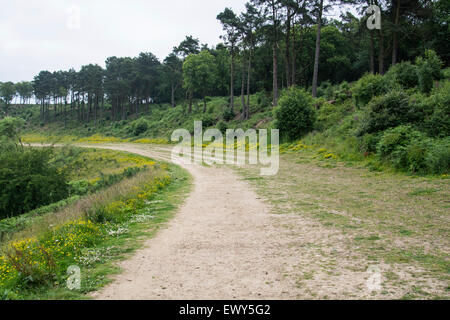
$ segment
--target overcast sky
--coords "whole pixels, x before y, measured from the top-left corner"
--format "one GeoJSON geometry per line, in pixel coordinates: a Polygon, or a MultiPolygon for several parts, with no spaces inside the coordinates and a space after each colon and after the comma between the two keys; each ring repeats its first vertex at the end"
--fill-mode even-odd
{"type": "Polygon", "coordinates": [[[231,7],[237,14],[243,11],[246,0],[0,0],[0,81],[29,81],[42,70],[67,70],[72,67],[78,70],[83,64],[96,63],[104,67],[104,62],[108,56],[136,56],[141,52],[152,52],[161,60],[188,35],[192,35],[204,43],[214,45],[221,41],[219,37],[222,33],[222,27],[215,17],[226,7],[231,7]]]}
{"type": "Polygon", "coordinates": [[[105,59],[110,56],[136,56],[141,52],[152,52],[161,60],[189,34],[200,39],[201,43],[218,44],[222,28],[216,17],[225,7],[231,7],[237,12],[244,11],[245,0],[0,0],[0,81],[14,81],[30,80],[41,70],[64,70],[74,67],[78,69],[82,64],[96,63],[104,66],[105,59]]]}

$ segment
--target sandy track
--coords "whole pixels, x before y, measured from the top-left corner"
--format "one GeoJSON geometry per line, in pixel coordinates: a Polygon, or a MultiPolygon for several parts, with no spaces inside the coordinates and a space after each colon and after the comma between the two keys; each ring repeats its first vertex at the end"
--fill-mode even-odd
{"type": "MultiPolygon", "coordinates": [[[[194,189],[173,220],[130,259],[119,263],[124,272],[115,277],[113,283],[91,296],[97,299],[279,299],[295,297],[294,288],[290,282],[283,280],[281,267],[283,263],[279,253],[281,241],[268,207],[258,197],[246,182],[238,178],[232,170],[225,168],[216,168],[191,165],[182,165],[190,172],[194,179],[194,189]]],[[[168,161],[171,155],[166,150],[136,145],[111,145],[95,147],[127,151],[168,161]]]]}

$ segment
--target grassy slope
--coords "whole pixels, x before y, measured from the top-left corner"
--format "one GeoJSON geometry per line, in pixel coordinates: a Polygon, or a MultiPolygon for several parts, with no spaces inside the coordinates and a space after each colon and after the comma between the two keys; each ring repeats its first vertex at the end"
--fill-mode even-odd
{"type": "MultiPolygon", "coordinates": [[[[152,164],[148,169],[131,178],[123,180],[104,190],[80,198],[55,211],[46,212],[40,215],[25,215],[20,217],[21,227],[8,234],[8,242],[4,239],[0,256],[0,299],[83,299],[85,294],[98,288],[108,282],[106,276],[119,271],[112,262],[124,258],[141,246],[142,242],[155,234],[158,229],[171,217],[190,189],[191,179],[186,171],[175,165],[156,163],[148,158],[123,152],[90,149],[82,150],[70,148],[72,153],[76,150],[77,156],[73,155],[68,164],[83,159],[84,168],[80,168],[78,178],[87,177],[95,173],[97,169],[104,169],[108,171],[121,170],[131,165],[152,164]],[[59,255],[58,246],[46,248],[46,238],[55,236],[60,228],[91,215],[101,208],[105,208],[106,215],[113,215],[114,223],[103,223],[94,215],[89,219],[94,219],[94,226],[102,230],[94,242],[84,248],[81,252],[68,250],[67,254],[71,254],[76,261],[70,263],[79,265],[82,270],[82,290],[71,291],[66,288],[65,283],[66,276],[64,270],[65,259],[57,258],[57,264],[55,276],[41,280],[29,280],[39,276],[41,268],[46,271],[50,266],[41,261],[39,257],[41,250],[39,246],[51,254],[59,255]],[[15,277],[9,278],[17,267],[24,268],[31,278],[27,277],[14,284],[10,281],[17,281],[15,277]],[[152,191],[155,185],[168,174],[171,182],[158,191],[152,191]],[[35,249],[28,249],[21,244],[37,241],[41,244],[35,249]],[[21,257],[18,264],[14,263],[10,264],[8,260],[17,255],[21,257]],[[26,261],[37,261],[38,270],[33,265],[28,266],[26,261]],[[116,160],[109,167],[107,163],[112,159],[116,160]],[[115,203],[119,206],[119,210],[116,214],[115,203]]],[[[78,232],[72,235],[70,230],[63,242],[89,236],[78,232]]]]}
{"type": "MultiPolygon", "coordinates": [[[[122,174],[124,170],[131,169],[142,170],[144,166],[151,166],[154,162],[145,157],[124,152],[99,149],[86,149],[69,146],[59,148],[55,148],[52,160],[57,167],[66,171],[71,182],[86,181],[86,186],[90,186],[98,191],[95,184],[106,177],[118,177],[111,181],[118,182],[126,177],[122,174]]],[[[1,220],[0,223],[0,246],[14,234],[36,223],[41,220],[43,215],[57,211],[64,208],[77,201],[80,197],[77,195],[72,195],[68,199],[64,199],[58,202],[37,209],[25,214],[19,216],[1,220]]]]}
{"type": "Polygon", "coordinates": [[[142,247],[145,241],[155,236],[160,229],[173,217],[177,209],[184,201],[191,188],[192,182],[190,175],[184,170],[177,166],[170,166],[169,169],[174,179],[173,182],[155,195],[142,211],[150,212],[156,217],[148,220],[143,213],[137,215],[134,220],[128,221],[116,226],[117,229],[124,228],[128,231],[116,236],[111,236],[98,244],[94,247],[83,250],[83,254],[79,259],[82,272],[81,285],[81,290],[68,290],[64,284],[54,283],[49,285],[27,293],[23,298],[30,299],[77,299],[91,299],[87,294],[98,290],[112,281],[110,276],[120,273],[121,269],[117,265],[117,261],[125,260],[131,256],[134,252],[142,247]]]}
{"type": "MultiPolygon", "coordinates": [[[[40,123],[38,106],[27,107],[27,111],[21,111],[16,114],[29,120],[24,137],[25,142],[40,142],[44,140],[57,140],[61,142],[72,142],[84,137],[96,135],[111,137],[110,142],[121,142],[117,138],[134,140],[161,138],[167,141],[174,130],[180,128],[193,130],[194,120],[204,120],[205,124],[210,123],[209,127],[214,127],[222,118],[224,112],[227,108],[227,99],[222,97],[209,98],[207,114],[202,113],[203,107],[200,102],[193,105],[193,113],[187,116],[183,111],[186,105],[178,105],[175,109],[167,105],[152,105],[150,114],[141,113],[139,117],[148,120],[148,130],[137,136],[133,134],[132,124],[136,119],[135,114],[126,120],[113,122],[102,119],[96,128],[93,122],[80,124],[74,117],[70,117],[65,128],[63,120],[53,121],[45,125],[40,123]]],[[[235,118],[227,123],[227,127],[231,128],[235,127],[244,129],[256,127],[263,128],[270,126],[272,120],[272,113],[267,98],[260,95],[252,95],[251,100],[251,108],[252,116],[250,120],[240,121],[238,113],[235,118]]],[[[235,106],[238,112],[242,108],[238,101],[235,106]]],[[[97,142],[109,142],[107,140],[97,142]]]]}

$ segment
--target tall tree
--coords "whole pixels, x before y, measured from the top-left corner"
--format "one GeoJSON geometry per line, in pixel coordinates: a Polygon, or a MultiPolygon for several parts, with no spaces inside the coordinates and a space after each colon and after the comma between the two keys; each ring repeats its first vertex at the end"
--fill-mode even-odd
{"type": "Polygon", "coordinates": [[[177,56],[174,52],[166,57],[164,61],[164,65],[167,69],[170,81],[171,99],[171,104],[174,109],[175,103],[176,92],[178,88],[182,85],[182,62],[177,56]]]}
{"type": "Polygon", "coordinates": [[[21,82],[20,82],[15,85],[17,92],[20,97],[20,103],[23,105],[29,103],[29,102],[33,95],[33,87],[31,82],[23,81],[21,82]]]}
{"type": "MultiPolygon", "coordinates": [[[[212,92],[212,90],[216,82],[216,72],[217,74],[216,64],[214,56],[205,50],[197,54],[188,56],[183,64],[184,85],[185,89],[189,91],[191,98],[194,94],[198,94],[202,99],[204,104],[204,108],[203,112],[206,113],[207,104],[206,99],[206,95],[212,92]]],[[[190,106],[192,106],[192,102],[190,102],[190,106]]],[[[191,108],[188,112],[192,112],[191,108]]]]}
{"type": "Polygon", "coordinates": [[[221,22],[226,35],[220,36],[229,47],[231,56],[231,61],[230,84],[230,107],[232,112],[234,112],[234,77],[235,67],[236,45],[239,39],[240,35],[240,22],[233,10],[229,8],[225,8],[225,10],[216,17],[221,22]]]}
{"type": "Polygon", "coordinates": [[[1,84],[0,91],[0,96],[2,99],[4,103],[4,112],[6,116],[8,115],[11,103],[16,94],[16,90],[15,86],[13,82],[6,82],[1,84]]]}
{"type": "Polygon", "coordinates": [[[270,30],[268,37],[272,45],[273,76],[272,79],[273,101],[273,105],[274,107],[278,105],[278,98],[279,94],[278,89],[278,56],[279,42],[280,24],[280,11],[282,4],[280,0],[252,0],[253,3],[262,10],[263,13],[266,18],[266,21],[270,21],[270,30]]]}
{"type": "Polygon", "coordinates": [[[175,46],[173,50],[175,54],[180,55],[184,58],[192,54],[196,54],[200,52],[200,43],[199,39],[193,38],[193,36],[186,36],[186,39],[181,42],[176,48],[175,46]]]}
{"type": "Polygon", "coordinates": [[[317,31],[316,42],[314,62],[313,80],[312,89],[312,93],[313,97],[317,97],[318,79],[319,70],[320,52],[321,40],[322,22],[322,18],[324,6],[324,0],[318,0],[317,5],[317,31]]]}

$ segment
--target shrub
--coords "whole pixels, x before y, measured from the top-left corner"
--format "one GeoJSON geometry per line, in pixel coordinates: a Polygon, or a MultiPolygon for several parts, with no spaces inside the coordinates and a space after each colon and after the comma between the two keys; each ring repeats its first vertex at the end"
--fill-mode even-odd
{"type": "Polygon", "coordinates": [[[417,71],[417,67],[413,65],[409,62],[401,62],[391,67],[385,76],[390,82],[400,84],[404,89],[412,88],[416,87],[419,83],[417,71]]]}
{"type": "Polygon", "coordinates": [[[315,118],[314,101],[311,95],[303,89],[292,87],[279,99],[279,107],[275,110],[276,126],[280,131],[282,136],[290,139],[294,139],[298,138],[312,130],[313,128],[315,118]]]}
{"type": "Polygon", "coordinates": [[[11,151],[3,151],[0,155],[0,162],[2,165],[0,169],[0,218],[4,218],[19,215],[32,210],[40,206],[47,205],[65,198],[68,196],[67,174],[61,171],[49,161],[52,153],[52,149],[43,149],[41,150],[28,148],[30,149],[11,151]]]}
{"type": "Polygon", "coordinates": [[[425,129],[430,136],[439,137],[445,137],[450,136],[450,81],[445,81],[439,88],[435,89],[430,97],[426,101],[426,108],[432,111],[431,115],[425,119],[424,123],[425,129]]]}
{"type": "Polygon", "coordinates": [[[227,124],[222,120],[218,122],[216,126],[217,129],[224,134],[226,133],[227,128],[227,124]]]}
{"type": "Polygon", "coordinates": [[[393,164],[396,168],[412,172],[425,172],[427,168],[427,162],[428,150],[431,140],[427,138],[421,133],[415,130],[410,126],[401,126],[385,131],[377,146],[377,153],[380,158],[393,164]]]}
{"type": "Polygon", "coordinates": [[[366,74],[357,82],[353,89],[353,97],[354,95],[356,105],[359,107],[365,106],[367,104],[371,101],[373,97],[381,95],[387,92],[388,86],[385,79],[380,75],[366,74]]]}
{"type": "Polygon", "coordinates": [[[359,135],[362,135],[366,133],[374,133],[386,130],[386,129],[413,122],[421,119],[423,115],[421,110],[415,105],[409,103],[409,97],[403,91],[392,91],[387,94],[376,98],[370,102],[366,114],[359,131],[359,135]]]}
{"type": "Polygon", "coordinates": [[[267,95],[268,94],[264,91],[261,91],[256,94],[257,98],[257,102],[258,106],[264,108],[270,106],[271,102],[267,95]]]}
{"type": "Polygon", "coordinates": [[[226,108],[223,113],[222,117],[224,121],[228,122],[234,119],[235,115],[233,111],[229,108],[226,108]]]}
{"type": "Polygon", "coordinates": [[[144,133],[148,130],[149,126],[149,124],[147,120],[143,118],[140,118],[132,123],[131,125],[131,129],[133,133],[134,136],[138,136],[144,133]]]}
{"type": "Polygon", "coordinates": [[[450,172],[450,138],[445,138],[447,139],[440,140],[433,143],[426,158],[426,162],[428,167],[428,172],[436,174],[444,174],[450,172]]]}
{"type": "Polygon", "coordinates": [[[421,90],[426,93],[429,93],[433,87],[433,80],[440,80],[442,77],[441,68],[443,67],[443,63],[437,55],[433,50],[426,50],[424,57],[418,57],[416,60],[417,69],[417,73],[421,90]]]}
{"type": "Polygon", "coordinates": [[[372,154],[377,152],[377,146],[381,138],[382,137],[378,134],[367,134],[362,137],[360,145],[360,151],[365,154],[372,154]]]}
{"type": "Polygon", "coordinates": [[[319,130],[324,130],[333,126],[339,123],[343,119],[347,112],[349,108],[349,104],[338,103],[334,104],[324,101],[318,101],[319,105],[319,108],[317,112],[316,127],[319,130]]]}
{"type": "Polygon", "coordinates": [[[212,115],[208,114],[204,114],[202,118],[203,126],[204,127],[206,128],[211,127],[215,125],[215,120],[212,115]]]}

